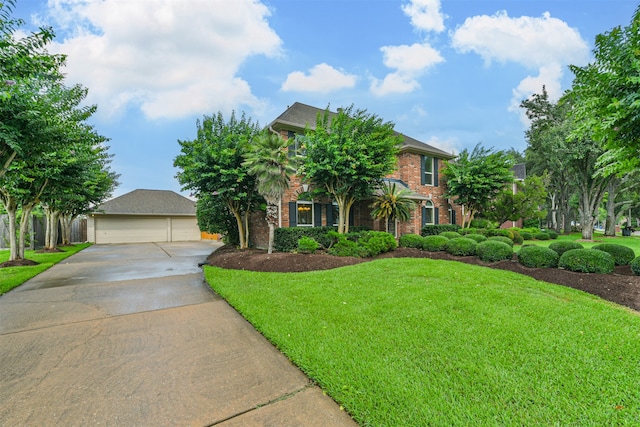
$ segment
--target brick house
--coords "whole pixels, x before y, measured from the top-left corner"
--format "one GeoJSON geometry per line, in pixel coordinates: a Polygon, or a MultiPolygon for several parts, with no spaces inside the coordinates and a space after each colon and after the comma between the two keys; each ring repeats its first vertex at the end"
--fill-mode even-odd
{"type": "MultiPolygon", "coordinates": [[[[410,190],[412,199],[419,205],[408,222],[389,223],[390,232],[397,231],[398,236],[409,233],[419,234],[423,224],[455,224],[460,216],[460,206],[451,204],[443,195],[445,192],[440,173],[444,160],[454,159],[454,155],[399,133],[403,140],[398,156],[398,163],[396,171],[384,179],[387,184],[395,183],[397,188],[410,190]]],[[[313,227],[337,225],[337,205],[327,198],[311,198],[308,183],[303,183],[300,176],[293,176],[289,188],[284,195],[280,206],[279,227],[313,227]]],[[[279,134],[283,139],[292,141],[290,147],[292,154],[296,147],[295,135],[304,133],[306,127],[314,129],[318,114],[325,113],[322,109],[296,102],[268,125],[271,131],[279,134]]],[[[373,219],[370,213],[372,200],[355,202],[351,209],[349,221],[351,226],[364,226],[375,230],[384,231],[386,226],[382,221],[373,219]]],[[[262,212],[252,218],[252,244],[258,247],[266,247],[268,239],[267,228],[262,212]]]]}

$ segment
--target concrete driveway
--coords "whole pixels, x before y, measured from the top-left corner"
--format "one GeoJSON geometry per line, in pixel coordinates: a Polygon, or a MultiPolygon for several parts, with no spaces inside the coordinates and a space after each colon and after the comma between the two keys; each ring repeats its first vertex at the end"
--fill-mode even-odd
{"type": "Polygon", "coordinates": [[[198,266],[219,244],[204,242],[115,245],[95,245],[71,257],[0,298],[0,425],[21,426],[352,426],[357,425],[250,325],[208,287],[198,266]]]}

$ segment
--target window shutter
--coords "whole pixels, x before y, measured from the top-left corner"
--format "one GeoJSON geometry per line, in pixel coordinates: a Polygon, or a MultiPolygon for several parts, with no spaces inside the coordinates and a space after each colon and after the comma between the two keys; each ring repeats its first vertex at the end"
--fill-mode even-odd
{"type": "Polygon", "coordinates": [[[435,207],[434,210],[434,224],[439,224],[439,208],[435,207]]]}
{"type": "Polygon", "coordinates": [[[438,162],[438,158],[433,158],[434,165],[433,166],[433,182],[435,187],[438,187],[439,183],[439,179],[438,162]]]}
{"type": "Polygon", "coordinates": [[[328,226],[332,226],[334,222],[333,213],[333,205],[331,204],[327,204],[325,205],[326,215],[326,225],[328,226]]]}
{"type": "Polygon", "coordinates": [[[288,151],[288,155],[289,157],[293,157],[297,154],[295,152],[296,148],[295,137],[295,132],[291,131],[288,131],[287,134],[288,139],[286,140],[289,142],[288,151]]]}
{"type": "Polygon", "coordinates": [[[289,202],[289,226],[292,227],[296,227],[297,225],[297,203],[292,201],[293,202],[289,202]]]}
{"type": "Polygon", "coordinates": [[[427,210],[425,206],[422,206],[422,218],[421,223],[422,221],[422,226],[426,225],[427,214],[427,210]]]}
{"type": "Polygon", "coordinates": [[[451,220],[452,224],[456,224],[456,212],[453,208],[451,214],[451,220]]]}
{"type": "Polygon", "coordinates": [[[349,226],[353,226],[354,224],[354,219],[355,215],[354,213],[354,209],[353,204],[349,212],[349,216],[348,223],[349,221],[349,226]]]}
{"type": "Polygon", "coordinates": [[[423,155],[420,156],[421,184],[424,185],[426,184],[426,180],[425,173],[426,173],[425,168],[425,156],[423,155]]]}
{"type": "Polygon", "coordinates": [[[317,227],[321,227],[322,225],[322,205],[319,203],[315,203],[313,204],[314,214],[314,226],[317,227]]]}

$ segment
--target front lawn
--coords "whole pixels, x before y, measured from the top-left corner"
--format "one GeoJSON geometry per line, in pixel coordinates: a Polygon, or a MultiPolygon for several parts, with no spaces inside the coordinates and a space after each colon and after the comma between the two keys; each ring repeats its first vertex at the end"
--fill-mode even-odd
{"type": "MultiPolygon", "coordinates": [[[[90,243],[84,243],[68,246],[64,246],[58,247],[64,252],[46,253],[41,253],[31,250],[25,251],[25,258],[39,263],[38,265],[0,268],[0,295],[18,286],[66,258],[82,250],[91,245],[90,243]]],[[[0,253],[0,263],[7,261],[10,255],[8,250],[2,250],[0,253]]]]}
{"type": "Polygon", "coordinates": [[[522,275],[455,262],[426,259],[399,258],[379,260],[333,270],[304,273],[264,273],[204,267],[209,284],[354,417],[361,426],[435,425],[640,425],[640,317],[636,313],[573,289],[539,282],[522,275]]]}
{"type": "Polygon", "coordinates": [[[534,244],[547,247],[552,243],[556,241],[566,240],[569,241],[577,241],[586,248],[590,248],[598,244],[605,243],[613,243],[623,245],[629,247],[634,250],[636,256],[640,256],[640,236],[631,236],[623,237],[619,236],[613,237],[606,237],[601,233],[594,233],[593,237],[593,241],[585,241],[581,240],[582,237],[580,233],[573,233],[566,235],[559,235],[557,239],[553,240],[528,240],[524,241],[524,244],[534,244]]]}

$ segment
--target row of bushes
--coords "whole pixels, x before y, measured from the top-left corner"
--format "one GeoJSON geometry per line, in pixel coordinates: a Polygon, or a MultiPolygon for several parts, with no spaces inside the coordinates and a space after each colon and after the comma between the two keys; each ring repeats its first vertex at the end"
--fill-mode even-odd
{"type": "MultiPolygon", "coordinates": [[[[333,244],[335,239],[331,238],[328,233],[332,231],[337,231],[337,227],[302,227],[276,228],[274,231],[274,249],[279,252],[290,252],[297,249],[299,240],[303,237],[311,238],[319,244],[321,248],[328,248],[333,244]]],[[[359,232],[368,230],[364,227],[349,227],[355,237],[359,232]]]]}
{"type": "Polygon", "coordinates": [[[303,235],[298,240],[294,249],[301,253],[313,253],[320,249],[325,249],[329,254],[337,256],[373,257],[383,253],[391,251],[397,248],[397,243],[393,235],[385,232],[369,231],[360,231],[341,234],[331,228],[322,233],[316,235],[317,240],[307,235],[303,235]]]}
{"type": "Polygon", "coordinates": [[[427,225],[422,228],[421,233],[422,236],[439,235],[446,233],[452,237],[455,232],[458,237],[472,234],[474,235],[478,234],[486,237],[501,236],[510,238],[517,244],[521,244],[526,240],[544,240],[557,239],[558,233],[551,230],[543,231],[536,229],[524,229],[512,228],[508,229],[492,228],[468,228],[462,229],[456,225],[447,224],[445,225],[427,225]]]}
{"type": "MultiPolygon", "coordinates": [[[[535,245],[524,245],[517,254],[518,261],[526,267],[537,268],[553,268],[557,267],[577,272],[594,273],[602,273],[607,274],[613,272],[616,265],[631,265],[633,273],[640,276],[640,257],[636,257],[632,249],[623,245],[613,244],[599,244],[590,249],[586,249],[579,242],[561,241],[551,243],[548,248],[535,245]]],[[[496,236],[488,237],[478,234],[471,234],[462,236],[455,232],[448,231],[437,235],[420,236],[413,234],[403,235],[400,239],[400,246],[421,249],[429,251],[446,251],[452,255],[463,256],[477,255],[484,262],[492,262],[511,259],[513,255],[513,241],[503,236],[496,236]]]]}

